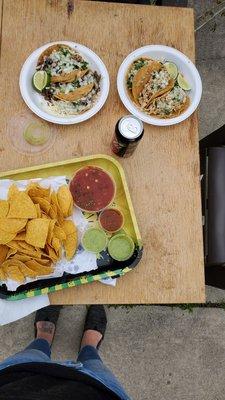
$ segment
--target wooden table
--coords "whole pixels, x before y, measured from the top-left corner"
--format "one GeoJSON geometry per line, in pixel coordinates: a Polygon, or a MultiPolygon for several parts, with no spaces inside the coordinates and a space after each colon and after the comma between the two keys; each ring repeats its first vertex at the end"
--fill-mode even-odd
{"type": "MultiPolygon", "coordinates": [[[[122,116],[128,113],[120,102],[116,87],[116,77],[118,68],[124,57],[136,48],[148,44],[163,44],[176,47],[193,60],[195,56],[193,11],[189,9],[129,5],[83,1],[26,0],[22,1],[7,0],[3,2],[1,56],[1,116],[0,169],[6,170],[97,153],[110,154],[110,143],[117,120],[122,116]],[[75,41],[91,48],[102,58],[109,71],[111,83],[110,94],[105,106],[95,117],[79,125],[65,126],[51,126],[56,136],[54,147],[38,156],[24,156],[13,150],[7,139],[7,127],[11,118],[22,111],[33,116],[22,100],[19,92],[18,79],[21,67],[28,55],[35,49],[45,43],[61,39],[75,41]]],[[[96,283],[58,292],[51,295],[51,304],[112,303],[173,303],[204,302],[205,298],[204,284],[199,173],[198,140],[198,125],[196,113],[179,125],[163,128],[146,125],[144,138],[132,158],[120,160],[125,170],[144,243],[144,259],[134,271],[119,279],[115,288],[96,283]]]]}

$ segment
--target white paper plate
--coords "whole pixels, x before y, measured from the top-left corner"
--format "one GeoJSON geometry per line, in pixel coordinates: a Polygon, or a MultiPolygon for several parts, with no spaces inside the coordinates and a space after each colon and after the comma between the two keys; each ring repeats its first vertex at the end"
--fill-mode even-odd
{"type": "Polygon", "coordinates": [[[196,109],[200,101],[202,93],[202,84],[200,76],[194,64],[181,52],[171,47],[160,45],[147,45],[136,50],[129,54],[122,63],[119,69],[117,77],[117,87],[119,94],[121,100],[129,112],[139,118],[146,123],[159,126],[167,126],[176,124],[181,122],[188,118],[196,109]],[[148,115],[137,108],[128,95],[126,87],[126,77],[127,71],[132,62],[139,57],[150,57],[150,58],[162,61],[169,61],[173,62],[177,65],[178,69],[185,77],[190,84],[192,88],[188,93],[190,100],[190,105],[185,112],[175,118],[165,119],[156,118],[148,115]]]}
{"type": "Polygon", "coordinates": [[[103,106],[108,96],[109,90],[109,77],[108,72],[102,60],[90,49],[80,44],[68,41],[58,41],[56,42],[48,43],[37,49],[27,58],[21,70],[19,84],[22,97],[29,108],[37,115],[43,119],[53,123],[66,125],[79,123],[88,119],[95,115],[103,106]],[[42,95],[35,91],[32,85],[32,77],[35,72],[38,58],[43,51],[50,46],[59,43],[68,45],[75,49],[89,62],[91,69],[96,70],[101,76],[100,86],[101,88],[99,95],[93,107],[80,115],[62,116],[54,115],[46,106],[46,102],[42,95]]]}

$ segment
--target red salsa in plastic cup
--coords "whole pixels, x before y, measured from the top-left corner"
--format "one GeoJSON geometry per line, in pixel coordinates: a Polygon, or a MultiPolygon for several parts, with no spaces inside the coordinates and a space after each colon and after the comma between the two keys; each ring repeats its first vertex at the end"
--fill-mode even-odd
{"type": "Polygon", "coordinates": [[[115,196],[116,190],[116,186],[114,181],[110,174],[101,168],[94,166],[85,166],[77,171],[70,183],[70,190],[73,197],[74,203],[77,207],[84,211],[91,212],[98,212],[109,206],[113,201],[115,196]]]}
{"type": "Polygon", "coordinates": [[[99,222],[101,226],[104,230],[108,232],[113,233],[117,232],[122,229],[124,222],[124,218],[122,212],[115,208],[109,208],[102,211],[99,217],[99,222]]]}

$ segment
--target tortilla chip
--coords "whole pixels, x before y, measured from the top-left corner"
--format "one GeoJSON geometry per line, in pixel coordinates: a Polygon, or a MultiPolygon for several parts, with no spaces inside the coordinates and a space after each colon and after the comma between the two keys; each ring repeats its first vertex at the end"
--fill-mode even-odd
{"type": "Polygon", "coordinates": [[[51,267],[42,265],[37,262],[38,261],[32,260],[28,260],[30,261],[25,262],[26,266],[28,267],[32,270],[38,275],[36,276],[48,275],[52,273],[53,272],[53,268],[51,267]]]}
{"type": "Polygon", "coordinates": [[[73,204],[73,199],[72,199],[70,204],[68,212],[68,216],[71,216],[73,212],[74,202],[73,204]]]}
{"type": "Polygon", "coordinates": [[[9,202],[10,206],[7,218],[14,218],[18,219],[23,218],[29,219],[27,218],[36,218],[37,216],[37,212],[34,204],[28,195],[24,192],[17,192],[19,193],[15,193],[12,197],[11,196],[9,202]]]}
{"type": "Polygon", "coordinates": [[[9,202],[5,200],[0,200],[0,218],[5,218],[7,216],[9,209],[9,202]]]}
{"type": "Polygon", "coordinates": [[[51,192],[50,188],[44,188],[42,187],[38,184],[32,184],[26,191],[28,195],[32,198],[35,197],[39,197],[47,199],[49,202],[50,196],[50,192],[51,192]]]}
{"type": "Polygon", "coordinates": [[[52,240],[53,234],[54,229],[56,221],[57,220],[53,219],[51,221],[50,219],[49,225],[47,238],[47,242],[50,244],[52,240]]]}
{"type": "Polygon", "coordinates": [[[65,220],[61,226],[61,227],[65,233],[66,235],[67,236],[71,234],[75,234],[73,233],[76,232],[76,228],[73,222],[74,221],[69,220],[65,220]]]}
{"type": "Polygon", "coordinates": [[[32,198],[32,199],[35,204],[39,204],[42,211],[43,210],[47,215],[49,211],[51,206],[50,202],[44,198],[40,197],[36,197],[36,196],[32,198]]]}
{"type": "Polygon", "coordinates": [[[24,281],[24,276],[20,269],[17,265],[12,264],[5,272],[7,276],[7,277],[20,283],[23,283],[24,281]]]}
{"type": "Polygon", "coordinates": [[[8,247],[4,245],[0,245],[0,265],[6,260],[9,249],[8,247]]]}
{"type": "Polygon", "coordinates": [[[57,213],[57,217],[56,217],[59,224],[62,224],[64,220],[63,214],[61,209],[60,208],[58,201],[57,194],[53,191],[51,195],[51,204],[55,206],[56,206],[57,213]]]}
{"type": "Polygon", "coordinates": [[[62,211],[64,217],[70,216],[69,215],[69,210],[71,205],[71,201],[73,201],[73,199],[70,191],[68,186],[66,185],[64,185],[60,187],[57,193],[57,198],[60,210],[62,211]]]}
{"type": "Polygon", "coordinates": [[[56,219],[57,217],[57,213],[58,215],[57,211],[57,207],[53,204],[52,204],[49,210],[48,214],[51,219],[56,219]]]}
{"type": "Polygon", "coordinates": [[[75,230],[74,234],[72,234],[68,235],[64,243],[65,253],[66,251],[66,256],[67,260],[70,260],[74,255],[77,248],[77,233],[75,230]]]}
{"type": "Polygon", "coordinates": [[[41,218],[46,219],[50,219],[49,215],[44,212],[41,212],[41,218]]]}
{"type": "Polygon", "coordinates": [[[44,248],[46,243],[48,233],[49,225],[49,220],[41,218],[37,218],[29,221],[28,220],[26,232],[26,237],[25,239],[27,243],[33,246],[41,248],[44,248]]]}
{"type": "Polygon", "coordinates": [[[30,260],[31,258],[29,255],[21,254],[17,252],[13,257],[15,261],[15,259],[22,261],[23,262],[30,260]]]}
{"type": "Polygon", "coordinates": [[[71,92],[67,93],[68,94],[62,93],[54,94],[54,97],[60,100],[69,101],[71,102],[76,101],[85,96],[93,89],[94,84],[92,83],[80,87],[71,92]]]}
{"type": "Polygon", "coordinates": [[[6,232],[0,229],[0,244],[6,244],[10,242],[15,238],[16,234],[17,233],[6,232]]]}
{"type": "Polygon", "coordinates": [[[24,276],[19,267],[21,262],[19,260],[15,260],[11,259],[6,261],[2,264],[2,268],[7,278],[14,280],[21,283],[24,282],[24,276]]]}
{"type": "Polygon", "coordinates": [[[13,184],[9,187],[8,194],[8,199],[10,199],[16,194],[20,193],[20,192],[19,190],[15,184],[13,184]]]}
{"type": "Polygon", "coordinates": [[[46,251],[45,256],[48,257],[54,262],[58,261],[59,258],[54,249],[48,244],[46,246],[46,251]]]}
{"type": "Polygon", "coordinates": [[[74,256],[77,246],[78,241],[77,234],[77,230],[73,222],[68,220],[67,220],[63,222],[62,228],[66,234],[66,239],[64,242],[64,246],[66,254],[66,258],[69,260],[74,256]]]}
{"type": "MultiPolygon", "coordinates": [[[[29,251],[34,254],[38,252],[39,251],[40,253],[40,250],[37,250],[33,245],[29,244],[25,241],[18,241],[14,243],[18,243],[19,248],[24,249],[28,251],[29,251]]],[[[10,245],[12,242],[9,244],[10,245]]],[[[15,248],[15,245],[14,246],[15,248]]]]}
{"type": "Polygon", "coordinates": [[[51,247],[56,251],[54,252],[58,253],[61,247],[61,243],[59,239],[55,237],[52,238],[51,247]]]}
{"type": "Polygon", "coordinates": [[[18,233],[14,239],[15,240],[21,241],[25,241],[26,232],[21,232],[19,233],[18,233]]]}
{"type": "Polygon", "coordinates": [[[49,266],[51,265],[51,261],[49,259],[45,259],[32,257],[32,259],[36,261],[40,264],[45,266],[49,266]]]}
{"type": "Polygon", "coordinates": [[[38,273],[30,268],[24,263],[22,263],[24,264],[20,266],[20,270],[25,277],[36,278],[38,275],[38,273]]]}
{"type": "Polygon", "coordinates": [[[11,256],[15,256],[16,252],[17,254],[17,249],[9,248],[8,249],[7,257],[5,258],[9,259],[11,256]]]}
{"type": "Polygon", "coordinates": [[[62,242],[62,241],[66,240],[66,235],[64,231],[61,227],[57,226],[55,226],[53,232],[53,236],[57,238],[62,242]]]}
{"type": "Polygon", "coordinates": [[[15,252],[15,251],[21,253],[27,255],[41,258],[41,252],[37,250],[32,246],[31,246],[25,242],[19,241],[12,241],[7,244],[7,246],[10,248],[14,250],[14,253],[12,252],[13,255],[15,252]]]}
{"type": "Polygon", "coordinates": [[[5,281],[7,278],[5,273],[3,269],[0,267],[0,281],[5,281]]]}
{"type": "Polygon", "coordinates": [[[36,203],[35,205],[37,213],[37,218],[41,218],[41,211],[40,204],[36,203]]]}
{"type": "Polygon", "coordinates": [[[10,218],[12,219],[5,218],[1,218],[0,221],[0,229],[6,232],[15,233],[19,232],[20,231],[25,227],[27,223],[27,219],[16,219],[10,218]]]}

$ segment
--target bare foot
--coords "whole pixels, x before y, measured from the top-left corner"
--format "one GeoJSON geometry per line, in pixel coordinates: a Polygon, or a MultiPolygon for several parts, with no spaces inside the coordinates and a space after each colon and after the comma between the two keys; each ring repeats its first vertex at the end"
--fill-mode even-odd
{"type": "Polygon", "coordinates": [[[52,343],[55,331],[55,327],[54,323],[47,321],[39,321],[36,323],[37,333],[36,338],[40,339],[44,339],[48,341],[49,345],[53,344],[52,343]]]}
{"type": "Polygon", "coordinates": [[[102,338],[102,334],[99,332],[95,330],[94,330],[89,329],[84,332],[83,337],[81,343],[81,348],[88,345],[92,346],[96,348],[97,348],[98,345],[102,338]]]}

